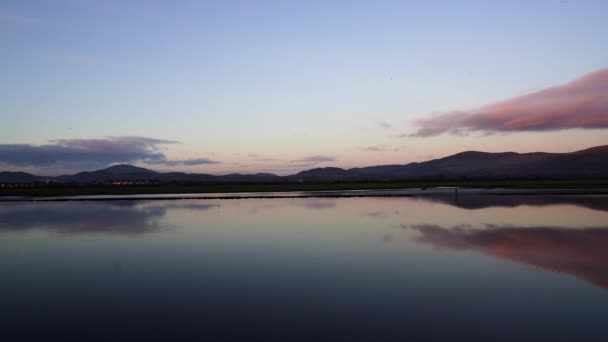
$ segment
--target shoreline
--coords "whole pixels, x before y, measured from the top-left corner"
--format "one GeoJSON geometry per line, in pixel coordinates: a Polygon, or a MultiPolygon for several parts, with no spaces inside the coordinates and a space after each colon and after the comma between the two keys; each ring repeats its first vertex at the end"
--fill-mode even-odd
{"type": "Polygon", "coordinates": [[[434,188],[376,189],[313,191],[256,192],[235,192],[213,193],[137,194],[123,194],[74,195],[60,196],[0,196],[0,202],[49,202],[72,201],[106,201],[129,200],[183,200],[252,199],[303,198],[346,198],[369,197],[453,197],[457,200],[458,196],[478,196],[493,195],[497,196],[520,195],[608,195],[608,188],[586,189],[522,189],[496,188],[492,189],[476,188],[442,187],[434,188]]]}
{"type": "Polygon", "coordinates": [[[543,180],[522,179],[516,180],[420,180],[385,182],[348,182],[326,183],[232,183],[210,184],[145,184],[116,186],[97,184],[89,185],[67,184],[60,184],[33,186],[0,187],[0,200],[9,198],[52,198],[74,196],[111,196],[115,195],[128,196],[140,196],[147,195],[151,197],[156,197],[160,195],[171,196],[187,194],[187,196],[197,195],[202,197],[222,195],[229,197],[234,197],[238,194],[255,194],[255,197],[273,194],[298,193],[327,193],[346,192],[352,196],[352,192],[371,191],[402,191],[415,192],[424,189],[430,190],[460,188],[462,192],[466,189],[509,190],[529,191],[533,189],[538,190],[555,191],[556,189],[572,191],[601,191],[608,188],[608,179],[547,179],[543,180]]]}

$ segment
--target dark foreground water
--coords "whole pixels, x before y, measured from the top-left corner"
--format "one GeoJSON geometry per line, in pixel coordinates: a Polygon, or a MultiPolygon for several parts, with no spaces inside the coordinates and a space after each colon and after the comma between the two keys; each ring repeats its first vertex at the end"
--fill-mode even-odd
{"type": "Polygon", "coordinates": [[[141,339],[204,341],[297,340],[342,340],[393,341],[433,339],[504,340],[608,340],[608,197],[602,196],[474,196],[422,198],[311,198],[207,200],[10,203],[0,203],[0,341],[19,341],[39,338],[51,341],[104,339],[110,341],[141,339]]]}

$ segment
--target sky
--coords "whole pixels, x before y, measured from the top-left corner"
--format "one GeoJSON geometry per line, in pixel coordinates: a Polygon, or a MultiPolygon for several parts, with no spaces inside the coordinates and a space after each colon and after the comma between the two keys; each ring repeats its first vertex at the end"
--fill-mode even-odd
{"type": "Polygon", "coordinates": [[[464,151],[568,152],[608,143],[608,2],[600,1],[224,1],[0,0],[0,170],[20,170],[49,175],[96,169],[118,163],[129,163],[161,171],[173,170],[219,174],[237,172],[271,172],[283,175],[314,167],[335,166],[343,168],[424,161],[464,151]]]}

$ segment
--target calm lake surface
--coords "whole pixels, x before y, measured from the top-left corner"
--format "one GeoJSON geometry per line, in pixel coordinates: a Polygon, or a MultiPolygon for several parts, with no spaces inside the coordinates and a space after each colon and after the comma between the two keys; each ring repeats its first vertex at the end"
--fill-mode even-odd
{"type": "Polygon", "coordinates": [[[476,196],[417,198],[308,198],[35,202],[0,203],[0,342],[45,338],[53,341],[70,338],[120,340],[135,338],[156,338],[166,340],[251,340],[259,336],[267,340],[330,340],[403,341],[406,337],[481,340],[605,340],[608,323],[608,199],[607,195],[476,196]]]}

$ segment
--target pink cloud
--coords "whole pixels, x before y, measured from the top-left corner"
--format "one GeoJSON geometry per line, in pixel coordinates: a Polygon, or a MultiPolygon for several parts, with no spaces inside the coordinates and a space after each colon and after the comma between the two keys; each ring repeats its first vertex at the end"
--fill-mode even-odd
{"type": "Polygon", "coordinates": [[[466,111],[454,111],[436,114],[430,117],[416,120],[413,125],[419,129],[410,136],[427,137],[444,133],[459,134],[464,134],[475,131],[497,132],[544,131],[579,128],[586,129],[608,128],[608,69],[601,69],[574,81],[482,107],[476,110],[466,111]]]}

